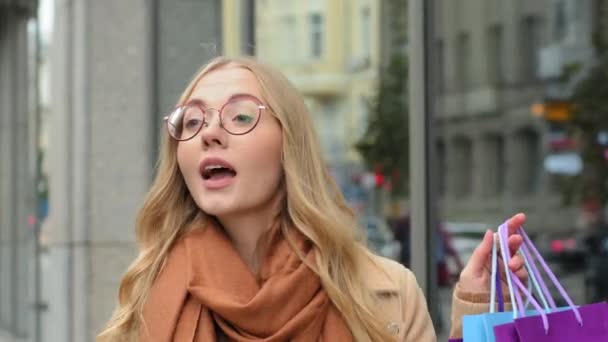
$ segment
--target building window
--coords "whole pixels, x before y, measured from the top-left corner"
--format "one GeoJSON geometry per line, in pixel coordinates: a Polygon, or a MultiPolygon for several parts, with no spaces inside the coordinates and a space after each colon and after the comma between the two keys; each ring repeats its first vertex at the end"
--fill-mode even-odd
{"type": "Polygon", "coordinates": [[[324,24],[322,15],[319,13],[314,13],[309,16],[310,36],[310,54],[312,58],[317,59],[321,58],[323,53],[323,29],[324,24]]]}
{"type": "Polygon", "coordinates": [[[443,94],[445,91],[445,52],[444,41],[438,38],[436,45],[436,55],[437,61],[436,59],[437,65],[436,69],[437,85],[437,90],[439,94],[443,94]]]}
{"type": "Polygon", "coordinates": [[[554,7],[553,40],[557,41],[561,41],[565,39],[566,35],[567,23],[566,14],[565,1],[561,0],[556,0],[554,7]]]}
{"type": "Polygon", "coordinates": [[[453,152],[451,155],[454,173],[452,176],[452,182],[453,195],[456,197],[464,197],[468,196],[472,193],[473,181],[473,166],[472,143],[470,139],[466,137],[456,137],[453,142],[453,152]]]}
{"type": "Polygon", "coordinates": [[[481,164],[485,167],[481,170],[482,176],[482,195],[485,197],[493,197],[499,195],[504,191],[505,185],[505,170],[506,166],[505,157],[504,139],[498,135],[489,135],[484,137],[482,146],[483,152],[481,164]]]}
{"type": "Polygon", "coordinates": [[[493,25],[489,28],[487,45],[488,51],[487,57],[488,55],[489,78],[492,83],[496,85],[502,84],[504,80],[504,55],[503,29],[501,25],[493,25]]]}
{"type": "Polygon", "coordinates": [[[471,60],[471,41],[469,33],[461,33],[458,37],[458,43],[456,47],[457,51],[457,61],[458,69],[456,73],[457,75],[457,88],[461,91],[466,91],[471,89],[471,70],[470,66],[471,60]]]}
{"type": "Polygon", "coordinates": [[[361,16],[361,41],[362,57],[367,60],[371,59],[370,58],[371,46],[371,10],[369,6],[362,7],[361,16]]]}
{"type": "Polygon", "coordinates": [[[515,160],[513,164],[518,166],[511,169],[515,184],[514,191],[517,195],[532,194],[539,191],[541,166],[541,151],[540,138],[538,133],[531,129],[523,129],[514,135],[514,148],[513,155],[515,160]]]}
{"type": "Polygon", "coordinates": [[[522,19],[521,32],[521,59],[522,81],[535,81],[538,77],[538,55],[541,44],[541,23],[540,18],[533,16],[527,16],[522,19]]]}

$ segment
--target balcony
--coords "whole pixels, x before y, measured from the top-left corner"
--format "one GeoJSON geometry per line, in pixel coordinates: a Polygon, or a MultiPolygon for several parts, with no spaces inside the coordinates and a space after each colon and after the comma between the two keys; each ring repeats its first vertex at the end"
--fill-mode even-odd
{"type": "Polygon", "coordinates": [[[347,75],[343,73],[315,72],[306,73],[295,72],[287,74],[288,77],[300,91],[305,96],[312,96],[321,98],[328,97],[336,97],[345,95],[348,92],[349,86],[347,75]]]}
{"type": "Polygon", "coordinates": [[[469,116],[485,115],[495,113],[498,107],[498,95],[495,87],[485,86],[463,92],[446,93],[440,96],[440,106],[442,107],[446,117],[469,116]]]}

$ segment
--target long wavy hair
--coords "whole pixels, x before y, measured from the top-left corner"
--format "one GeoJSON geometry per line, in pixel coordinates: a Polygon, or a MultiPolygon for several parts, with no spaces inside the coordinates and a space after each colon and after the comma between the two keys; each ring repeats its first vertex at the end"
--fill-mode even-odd
{"type": "MultiPolygon", "coordinates": [[[[229,65],[235,65],[251,71],[257,77],[263,98],[282,127],[282,161],[284,177],[283,184],[285,192],[283,211],[280,215],[285,236],[290,236],[288,229],[297,229],[312,242],[316,255],[316,265],[309,265],[318,275],[328,296],[342,315],[356,341],[388,341],[394,339],[385,328],[386,324],[381,318],[373,291],[364,285],[363,265],[369,257],[354,216],[325,165],[312,120],[302,97],[292,84],[277,70],[250,57],[231,58],[219,57],[212,60],[197,73],[181,96],[179,104],[186,103],[199,79],[211,71],[229,65]]],[[[143,308],[152,284],[161,270],[174,243],[188,231],[197,227],[208,219],[191,197],[178,166],[176,154],[177,143],[164,131],[157,175],[138,215],[136,223],[136,236],[139,247],[139,254],[123,276],[119,288],[118,305],[106,327],[98,337],[97,341],[136,341],[139,326],[143,321],[143,308]]]]}

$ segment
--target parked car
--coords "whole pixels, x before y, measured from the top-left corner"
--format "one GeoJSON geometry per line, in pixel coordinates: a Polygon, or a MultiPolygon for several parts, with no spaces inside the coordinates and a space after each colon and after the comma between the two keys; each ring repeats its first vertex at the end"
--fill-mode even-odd
{"type": "Polygon", "coordinates": [[[377,216],[366,216],[360,219],[360,224],[366,231],[368,247],[377,254],[394,260],[399,261],[401,249],[401,243],[395,239],[394,235],[385,219],[377,216]]]}
{"type": "MultiPolygon", "coordinates": [[[[450,244],[463,265],[467,263],[476,247],[480,244],[487,230],[491,226],[484,223],[474,222],[444,222],[443,228],[450,238],[450,244]]],[[[460,274],[460,266],[455,258],[446,258],[448,271],[452,276],[460,274]]]]}
{"type": "MultiPolygon", "coordinates": [[[[550,262],[550,266],[559,278],[570,277],[582,277],[584,281],[583,297],[584,302],[589,303],[604,301],[608,300],[608,232],[585,236],[582,232],[553,232],[535,236],[535,244],[545,259],[550,262]]],[[[551,286],[550,290],[558,306],[568,305],[555,288],[551,286]]]]}
{"type": "Polygon", "coordinates": [[[551,232],[547,233],[532,235],[536,247],[546,260],[558,266],[562,272],[572,272],[583,271],[587,257],[587,244],[582,233],[574,232],[551,232]]]}

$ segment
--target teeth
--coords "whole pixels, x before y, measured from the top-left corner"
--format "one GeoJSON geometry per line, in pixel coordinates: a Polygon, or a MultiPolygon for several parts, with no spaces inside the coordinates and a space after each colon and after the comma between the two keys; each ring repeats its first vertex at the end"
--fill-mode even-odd
{"type": "Polygon", "coordinates": [[[210,166],[206,166],[205,169],[206,171],[211,170],[225,168],[224,166],[218,165],[208,165],[210,166]]]}

